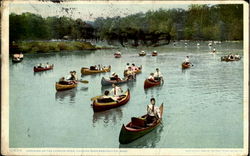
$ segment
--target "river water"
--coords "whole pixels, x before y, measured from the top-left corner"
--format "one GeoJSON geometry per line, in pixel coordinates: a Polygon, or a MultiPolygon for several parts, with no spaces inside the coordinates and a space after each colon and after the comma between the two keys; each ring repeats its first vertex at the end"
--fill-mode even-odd
{"type": "Polygon", "coordinates": [[[184,42],[179,42],[176,46],[170,45],[155,47],[125,48],[121,48],[122,58],[116,59],[112,56],[115,50],[82,51],[39,54],[26,54],[23,62],[16,64],[10,63],[10,129],[9,133],[10,147],[17,148],[59,147],[82,148],[153,148],[243,148],[243,59],[235,62],[221,62],[219,57],[232,53],[243,55],[243,42],[225,42],[215,45],[218,53],[214,54],[208,53],[212,50],[208,46],[208,42],[200,42],[200,46],[196,47],[196,42],[188,42],[188,46],[184,47],[184,42]],[[70,70],[76,70],[80,78],[80,67],[98,64],[111,65],[112,71],[122,75],[127,62],[143,66],[142,73],[137,76],[136,82],[122,85],[123,91],[130,87],[131,99],[126,105],[100,113],[94,113],[91,104],[90,98],[101,94],[107,88],[101,87],[101,78],[110,76],[112,72],[82,77],[85,80],[89,80],[89,84],[79,84],[76,89],[60,92],[55,91],[55,82],[61,77],[67,75],[70,70]],[[163,123],[155,130],[143,137],[127,145],[120,145],[118,139],[122,124],[128,123],[133,116],[139,116],[146,113],[146,107],[151,97],[156,97],[156,105],[164,104],[163,123]],[[144,90],[143,85],[145,78],[158,67],[164,76],[165,84],[161,86],[144,90]],[[33,73],[33,65],[46,62],[53,63],[55,66],[53,70],[40,73],[33,73]],[[187,54],[194,65],[191,69],[181,70],[181,64],[187,54]],[[137,53],[141,50],[149,51],[156,50],[160,53],[157,57],[147,56],[139,57],[137,53]]]}

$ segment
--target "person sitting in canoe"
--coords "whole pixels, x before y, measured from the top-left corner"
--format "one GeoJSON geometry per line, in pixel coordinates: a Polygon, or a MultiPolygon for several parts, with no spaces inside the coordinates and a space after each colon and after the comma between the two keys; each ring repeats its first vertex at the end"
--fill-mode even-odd
{"type": "Polygon", "coordinates": [[[42,63],[39,63],[37,66],[37,68],[43,68],[42,63]]]}
{"type": "Polygon", "coordinates": [[[96,65],[92,66],[90,66],[90,70],[98,70],[96,65]]]}
{"type": "Polygon", "coordinates": [[[76,71],[70,71],[70,75],[68,76],[67,81],[74,82],[72,83],[77,83],[76,80],[77,82],[76,71]]]}
{"type": "Polygon", "coordinates": [[[46,63],[45,68],[49,68],[50,66],[48,61],[47,64],[46,63]]]}
{"type": "Polygon", "coordinates": [[[135,66],[135,64],[132,64],[131,68],[134,73],[136,71],[139,70],[138,67],[135,66]]]}
{"type": "Polygon", "coordinates": [[[151,98],[150,100],[150,104],[148,105],[147,106],[147,114],[146,118],[147,124],[154,124],[154,122],[156,122],[159,118],[160,120],[161,116],[160,109],[156,106],[155,105],[155,98],[151,98]]]}
{"type": "Polygon", "coordinates": [[[212,52],[213,53],[217,52],[216,51],[215,47],[212,52]]]}
{"type": "Polygon", "coordinates": [[[105,90],[104,93],[104,95],[100,98],[97,100],[101,101],[105,102],[103,101],[107,102],[111,102],[116,101],[116,98],[113,97],[109,95],[111,93],[107,90],[105,90]]]}
{"type": "Polygon", "coordinates": [[[235,58],[236,59],[240,59],[240,55],[238,53],[234,56],[235,58]]]}
{"type": "Polygon", "coordinates": [[[156,83],[157,82],[154,78],[154,73],[150,73],[150,76],[148,78],[149,81],[156,83]]]}
{"type": "Polygon", "coordinates": [[[118,75],[114,72],[112,73],[112,77],[110,77],[110,80],[121,81],[121,80],[118,75]]]}
{"type": "Polygon", "coordinates": [[[187,55],[184,61],[185,64],[189,64],[190,63],[189,59],[189,55],[188,57],[187,55]]]}
{"type": "Polygon", "coordinates": [[[59,84],[64,85],[68,85],[73,83],[69,83],[71,82],[65,80],[65,77],[63,77],[59,79],[59,84]]]}
{"type": "Polygon", "coordinates": [[[122,88],[114,84],[112,84],[112,88],[113,87],[110,92],[111,95],[115,97],[113,99],[117,100],[120,99],[120,95],[122,95],[123,91],[124,90],[120,89],[122,88]]]}
{"type": "Polygon", "coordinates": [[[135,74],[132,69],[132,67],[129,67],[125,75],[126,75],[126,79],[128,80],[135,79],[135,74]]]}
{"type": "Polygon", "coordinates": [[[154,80],[159,81],[163,81],[163,76],[161,72],[160,73],[159,68],[156,68],[156,72],[154,74],[154,80]]]}

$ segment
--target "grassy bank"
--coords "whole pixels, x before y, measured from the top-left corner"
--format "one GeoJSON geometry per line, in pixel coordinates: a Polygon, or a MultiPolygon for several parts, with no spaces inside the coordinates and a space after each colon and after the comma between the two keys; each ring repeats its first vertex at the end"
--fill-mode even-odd
{"type": "Polygon", "coordinates": [[[86,42],[71,41],[65,42],[56,42],[40,41],[28,42],[22,41],[24,42],[18,42],[17,45],[20,52],[25,53],[39,53],[52,52],[67,51],[86,50],[90,50],[107,49],[112,49],[109,47],[101,47],[90,44],[92,43],[86,42]]]}

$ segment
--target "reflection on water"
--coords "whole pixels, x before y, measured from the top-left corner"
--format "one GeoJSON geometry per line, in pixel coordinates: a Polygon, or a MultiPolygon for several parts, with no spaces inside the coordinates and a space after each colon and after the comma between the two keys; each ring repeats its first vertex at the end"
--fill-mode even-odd
{"type": "Polygon", "coordinates": [[[157,143],[159,142],[161,138],[161,134],[164,130],[163,127],[164,127],[161,123],[161,125],[147,134],[136,140],[128,144],[121,144],[120,143],[119,148],[155,148],[157,143]]]}
{"type": "Polygon", "coordinates": [[[60,101],[61,105],[69,96],[69,102],[71,103],[75,103],[75,98],[77,90],[77,88],[73,88],[73,89],[62,91],[57,91],[55,94],[55,99],[60,101]]]}
{"type": "Polygon", "coordinates": [[[123,115],[121,107],[117,107],[119,108],[116,108],[109,110],[101,112],[95,112],[93,115],[93,127],[95,127],[95,124],[98,124],[98,119],[101,122],[103,122],[105,127],[108,126],[108,123],[114,123],[115,126],[117,122],[117,120],[121,120],[123,115]]]}

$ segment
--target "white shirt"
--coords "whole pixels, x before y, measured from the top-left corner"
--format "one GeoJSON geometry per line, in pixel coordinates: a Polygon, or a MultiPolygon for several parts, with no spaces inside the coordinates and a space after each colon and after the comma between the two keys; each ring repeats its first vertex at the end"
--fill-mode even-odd
{"type": "Polygon", "coordinates": [[[185,58],[184,62],[185,60],[185,62],[189,62],[189,58],[185,58]]]}
{"type": "Polygon", "coordinates": [[[151,104],[150,103],[147,107],[147,114],[151,116],[156,116],[156,115],[160,118],[161,118],[160,109],[156,106],[154,106],[154,111],[151,109],[153,109],[153,105],[151,104]]]}
{"type": "Polygon", "coordinates": [[[150,79],[154,80],[154,77],[151,75],[147,78],[150,79]]]}
{"type": "Polygon", "coordinates": [[[117,87],[113,88],[112,89],[110,92],[110,94],[114,96],[118,96],[122,94],[122,89],[121,88],[116,86],[117,87]]]}
{"type": "Polygon", "coordinates": [[[160,71],[159,72],[155,72],[154,75],[154,77],[163,77],[160,71]]]}

